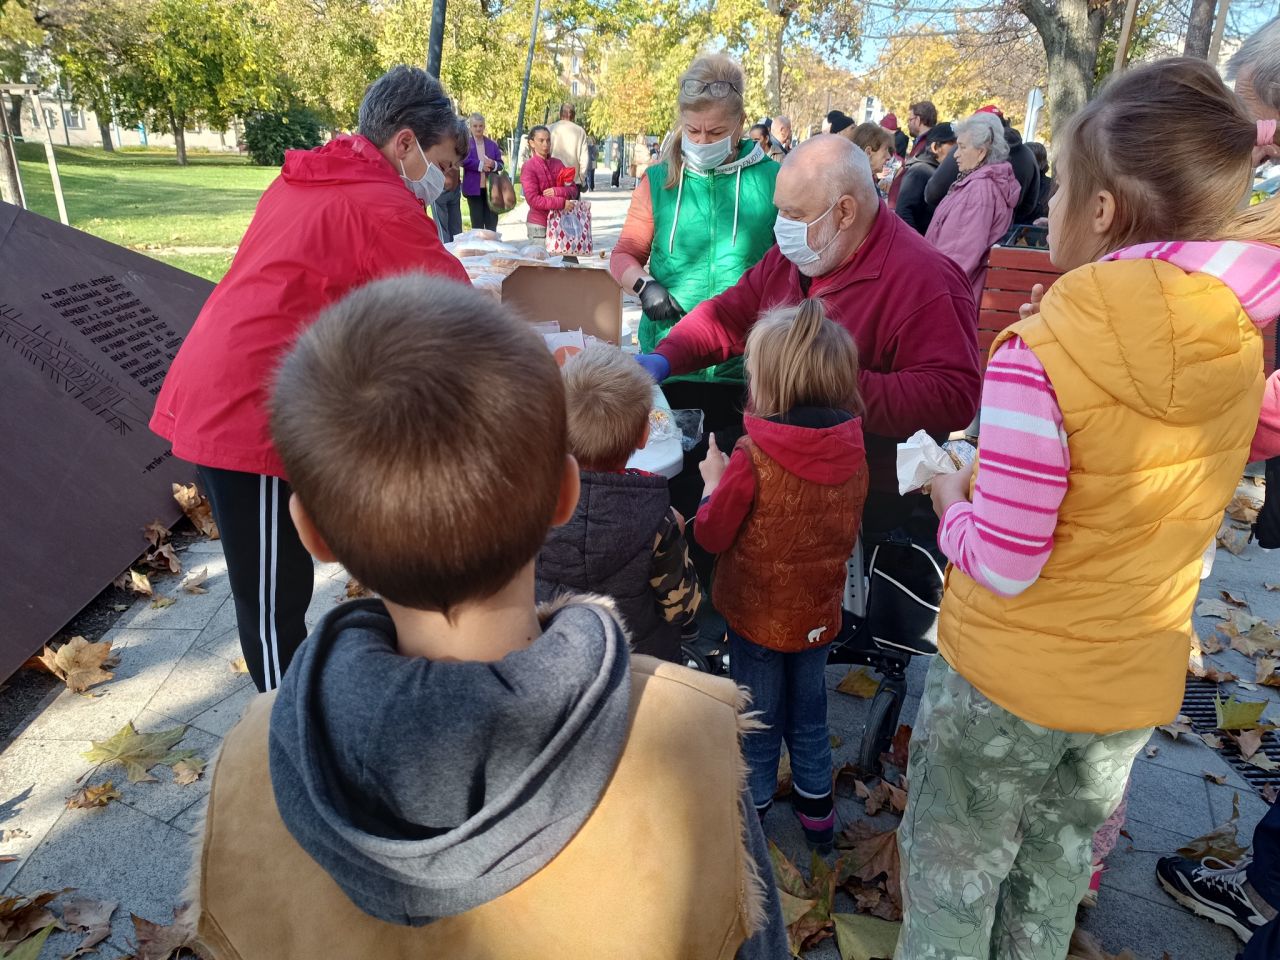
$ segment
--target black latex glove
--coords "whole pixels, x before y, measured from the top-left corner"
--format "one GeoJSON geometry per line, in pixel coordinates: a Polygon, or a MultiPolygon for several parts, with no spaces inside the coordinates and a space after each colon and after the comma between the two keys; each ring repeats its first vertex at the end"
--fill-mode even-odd
{"type": "Polygon", "coordinates": [[[665,286],[655,280],[649,279],[641,289],[639,296],[643,311],[652,320],[660,323],[679,320],[686,312],[672,296],[665,286]]]}

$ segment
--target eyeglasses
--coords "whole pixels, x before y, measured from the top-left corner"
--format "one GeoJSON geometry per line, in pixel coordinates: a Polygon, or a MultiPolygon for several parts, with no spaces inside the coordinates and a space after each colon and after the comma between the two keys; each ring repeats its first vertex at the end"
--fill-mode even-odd
{"type": "Polygon", "coordinates": [[[738,87],[729,81],[718,81],[706,82],[694,79],[687,79],[681,82],[681,93],[688,97],[695,97],[707,94],[714,98],[721,99],[727,97],[730,92],[741,93],[738,87]]]}

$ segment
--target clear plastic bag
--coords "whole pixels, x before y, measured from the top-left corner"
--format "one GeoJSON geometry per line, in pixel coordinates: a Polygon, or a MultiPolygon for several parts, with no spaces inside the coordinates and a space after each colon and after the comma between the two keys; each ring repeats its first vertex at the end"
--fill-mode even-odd
{"type": "Polygon", "coordinates": [[[703,438],[705,417],[704,411],[700,409],[683,409],[671,411],[676,427],[680,430],[682,448],[685,452],[689,452],[697,446],[703,438]]]}

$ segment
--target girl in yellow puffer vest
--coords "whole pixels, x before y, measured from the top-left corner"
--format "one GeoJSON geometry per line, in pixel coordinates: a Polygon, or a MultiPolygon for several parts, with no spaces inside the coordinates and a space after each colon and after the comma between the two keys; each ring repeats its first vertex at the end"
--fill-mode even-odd
{"type": "Polygon", "coordinates": [[[904,923],[896,955],[901,960],[983,957],[1063,960],[1090,871],[1091,836],[1120,803],[1131,764],[1155,726],[1173,720],[1180,704],[1202,553],[1213,537],[1245,464],[1263,392],[1262,339],[1257,330],[1280,311],[1280,202],[1234,210],[1248,187],[1258,127],[1210,66],[1177,58],[1124,74],[1072,119],[1059,144],[1059,189],[1050,206],[1050,256],[1066,273],[994,346],[983,393],[981,466],[934,482],[932,497],[941,521],[939,545],[951,560],[939,622],[940,655],[931,666],[911,745],[909,804],[899,834],[904,861],[904,923]]]}

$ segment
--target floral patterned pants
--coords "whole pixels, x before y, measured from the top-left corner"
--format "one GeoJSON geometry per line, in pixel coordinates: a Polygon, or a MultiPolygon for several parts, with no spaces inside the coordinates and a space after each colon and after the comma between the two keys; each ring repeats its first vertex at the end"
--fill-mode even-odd
{"type": "Polygon", "coordinates": [[[1089,879],[1093,834],[1121,802],[1133,760],[1152,734],[1150,728],[1105,735],[1060,732],[1027,722],[990,702],[938,656],[931,665],[911,744],[909,768],[909,801],[899,833],[903,865],[904,920],[896,954],[897,960],[1061,960],[1066,956],[1078,905],[1089,879]]]}

